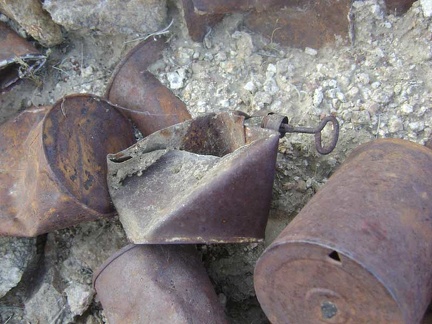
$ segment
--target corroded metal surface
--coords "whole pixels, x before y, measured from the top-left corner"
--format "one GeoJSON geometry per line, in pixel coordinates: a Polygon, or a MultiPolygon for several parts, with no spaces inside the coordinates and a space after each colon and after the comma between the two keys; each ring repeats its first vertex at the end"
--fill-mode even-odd
{"type": "Polygon", "coordinates": [[[128,237],[133,243],[208,243],[249,242],[262,241],[269,212],[279,133],[265,129],[243,127],[244,117],[233,113],[221,113],[208,115],[161,130],[143,139],[133,146],[121,152],[108,156],[108,181],[110,193],[128,237]]]}
{"type": "Polygon", "coordinates": [[[315,134],[315,143],[316,149],[319,153],[324,155],[332,152],[336,146],[339,136],[339,123],[335,116],[330,116],[324,117],[318,126],[313,128],[312,127],[294,126],[290,125],[286,116],[270,113],[262,119],[262,127],[271,129],[275,130],[279,132],[281,137],[285,136],[286,133],[296,133],[315,134]],[[331,132],[330,141],[327,145],[323,145],[322,140],[322,134],[323,129],[328,125],[326,124],[331,124],[332,128],[331,132]]]}
{"type": "Polygon", "coordinates": [[[222,14],[217,14],[197,13],[195,9],[194,4],[192,0],[182,0],[183,13],[186,24],[188,29],[189,35],[193,41],[199,42],[203,41],[205,36],[211,29],[215,24],[221,21],[224,15],[222,14]]]}
{"type": "Polygon", "coordinates": [[[161,51],[166,45],[164,37],[156,39],[151,38],[138,45],[120,62],[115,71],[106,92],[106,98],[112,103],[119,106],[119,108],[124,115],[131,119],[144,136],[161,129],[186,120],[191,118],[184,103],[179,99],[153,75],[147,71],[148,66],[158,59],[161,55],[161,51]]]}
{"type": "Polygon", "coordinates": [[[290,2],[288,6],[282,9],[274,9],[259,13],[255,12],[251,13],[245,20],[246,26],[253,31],[260,33],[267,37],[270,41],[284,45],[302,48],[306,47],[319,48],[327,44],[336,42],[335,35],[339,35],[343,38],[347,38],[349,27],[348,15],[351,1],[343,0],[338,1],[312,0],[302,1],[299,0],[290,2]]]}
{"type": "Polygon", "coordinates": [[[133,130],[131,124],[117,110],[102,99],[88,95],[67,96],[59,101],[49,111],[45,108],[37,108],[25,111],[15,118],[1,125],[0,152],[0,235],[34,236],[112,214],[114,210],[109,195],[106,180],[106,155],[128,147],[134,143],[133,130]]]}
{"type": "Polygon", "coordinates": [[[10,89],[12,85],[22,78],[29,77],[39,69],[45,63],[46,57],[37,50],[29,43],[18,35],[4,24],[5,23],[0,22],[0,93],[10,89]]]}
{"type": "Polygon", "coordinates": [[[406,141],[395,139],[383,139],[365,144],[356,149],[339,169],[261,256],[256,266],[254,279],[257,296],[271,323],[419,323],[432,297],[432,270],[430,266],[432,255],[432,151],[425,147],[406,141]]]}
{"type": "Polygon", "coordinates": [[[165,245],[131,245],[122,249],[105,262],[94,275],[94,286],[103,307],[105,315],[111,324],[120,323],[207,323],[212,324],[227,323],[224,312],[205,270],[198,257],[196,250],[191,246],[165,245]]]}

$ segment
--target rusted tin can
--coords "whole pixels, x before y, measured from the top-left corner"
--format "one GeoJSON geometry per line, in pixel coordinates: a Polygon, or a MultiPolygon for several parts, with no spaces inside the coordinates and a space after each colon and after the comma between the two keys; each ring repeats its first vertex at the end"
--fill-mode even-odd
{"type": "Polygon", "coordinates": [[[224,15],[222,14],[215,14],[202,12],[198,12],[194,6],[193,0],[181,0],[182,4],[183,14],[188,30],[189,35],[193,41],[198,42],[202,42],[206,35],[211,29],[212,27],[223,19],[224,15]]]}
{"type": "Polygon", "coordinates": [[[102,99],[89,95],[76,95],[66,97],[57,102],[51,109],[37,108],[26,110],[17,117],[0,126],[0,201],[0,235],[27,236],[34,236],[113,214],[114,210],[108,191],[106,179],[107,172],[106,157],[108,153],[114,153],[135,143],[132,124],[112,106],[102,99]]]}
{"type": "Polygon", "coordinates": [[[3,23],[0,21],[0,93],[8,90],[19,80],[23,78],[30,77],[42,67],[46,60],[46,56],[42,54],[28,42],[13,31],[3,23]]]}
{"type": "Polygon", "coordinates": [[[325,0],[306,0],[304,1],[289,1],[284,8],[273,9],[263,12],[252,12],[246,17],[245,22],[246,27],[254,32],[261,34],[272,42],[287,46],[301,48],[310,47],[316,49],[320,48],[326,45],[335,43],[338,38],[344,39],[348,39],[349,23],[347,16],[349,14],[352,2],[348,0],[329,1],[325,0]]]}
{"type": "Polygon", "coordinates": [[[419,323],[432,297],[432,150],[408,141],[396,139],[382,139],[365,144],[355,149],[345,162],[261,256],[256,266],[254,280],[258,300],[272,323],[419,323]]]}
{"type": "Polygon", "coordinates": [[[129,245],[119,251],[111,257],[95,272],[93,282],[98,297],[103,307],[105,315],[110,324],[123,323],[227,323],[224,312],[203,266],[198,258],[197,251],[191,246],[167,245],[129,245]]]}
{"type": "Polygon", "coordinates": [[[278,144],[279,132],[257,127],[244,127],[244,116],[227,112],[218,114],[210,114],[172,126],[154,133],[127,149],[116,154],[108,155],[108,183],[111,196],[129,240],[136,244],[153,243],[235,243],[263,241],[270,205],[278,144]]]}
{"type": "Polygon", "coordinates": [[[129,118],[145,136],[161,129],[186,120],[191,118],[184,103],[179,99],[153,75],[147,71],[148,66],[158,59],[166,45],[164,38],[155,39],[151,38],[139,44],[129,52],[127,56],[120,62],[114,72],[106,91],[105,97],[112,103],[118,106],[122,113],[129,118]]]}

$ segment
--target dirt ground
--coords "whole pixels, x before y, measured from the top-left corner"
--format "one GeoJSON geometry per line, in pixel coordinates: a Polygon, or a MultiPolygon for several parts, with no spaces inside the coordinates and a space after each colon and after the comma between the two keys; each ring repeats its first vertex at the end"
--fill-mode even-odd
{"type": "MultiPolygon", "coordinates": [[[[333,153],[322,157],[315,150],[312,136],[299,134],[283,137],[279,146],[271,210],[264,243],[233,245],[200,245],[198,249],[218,295],[232,323],[268,323],[257,301],[253,286],[253,270],[257,258],[325,182],[356,146],[377,138],[396,137],[422,144],[431,136],[432,66],[432,32],[431,19],[424,16],[422,8],[418,2],[403,16],[386,15],[380,1],[354,1],[352,9],[353,17],[350,39],[338,39],[336,43],[317,50],[283,47],[247,30],[241,14],[229,15],[208,34],[202,44],[189,40],[183,20],[175,9],[170,13],[174,21],[163,58],[148,69],[154,74],[184,102],[194,117],[205,113],[233,109],[251,114],[267,110],[286,115],[293,125],[317,125],[321,117],[330,114],[337,116],[341,126],[339,143],[333,153]]],[[[105,319],[100,303],[90,292],[92,272],[110,255],[127,243],[120,223],[114,220],[90,223],[48,234],[32,241],[37,247],[35,257],[18,286],[0,300],[0,322],[9,324],[22,322],[103,323],[105,319]],[[74,316],[71,310],[70,288],[79,287],[90,296],[89,307],[81,316],[74,316]],[[37,280],[34,271],[41,277],[37,280]]],[[[46,66],[31,80],[26,80],[7,93],[0,95],[0,124],[31,105],[51,105],[65,95],[79,93],[102,95],[113,70],[121,58],[136,44],[121,36],[101,36],[90,34],[69,33],[64,44],[49,50],[46,66]]]]}

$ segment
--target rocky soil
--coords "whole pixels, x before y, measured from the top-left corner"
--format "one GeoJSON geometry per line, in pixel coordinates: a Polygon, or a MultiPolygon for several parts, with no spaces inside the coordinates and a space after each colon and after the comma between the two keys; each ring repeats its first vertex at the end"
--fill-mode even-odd
{"type": "MultiPolygon", "coordinates": [[[[253,270],[257,258],[324,183],[352,150],[360,144],[378,138],[392,137],[406,139],[422,144],[431,136],[432,68],[432,24],[419,1],[403,16],[386,15],[381,2],[372,0],[354,2],[352,6],[350,36],[320,49],[283,47],[244,28],[242,13],[229,15],[208,34],[202,43],[191,42],[184,23],[175,7],[168,12],[175,21],[170,29],[168,49],[163,52],[163,58],[152,65],[149,69],[185,103],[193,116],[215,111],[240,110],[252,115],[264,111],[273,111],[287,116],[293,125],[317,125],[322,117],[331,114],[337,116],[341,126],[339,143],[333,153],[323,157],[315,151],[313,137],[300,134],[286,136],[280,141],[272,205],[265,242],[259,244],[198,246],[221,303],[225,306],[232,323],[268,323],[256,299],[253,286],[253,270]]],[[[92,273],[108,257],[127,243],[120,222],[113,220],[85,224],[32,239],[0,238],[0,323],[104,323],[105,319],[101,306],[91,286],[92,273]]],[[[69,32],[64,43],[47,51],[49,57],[46,65],[37,75],[0,96],[0,124],[23,109],[35,105],[51,105],[65,95],[84,92],[102,95],[113,69],[124,54],[136,44],[136,35],[102,35],[90,32],[82,33],[78,30],[69,32]]]]}

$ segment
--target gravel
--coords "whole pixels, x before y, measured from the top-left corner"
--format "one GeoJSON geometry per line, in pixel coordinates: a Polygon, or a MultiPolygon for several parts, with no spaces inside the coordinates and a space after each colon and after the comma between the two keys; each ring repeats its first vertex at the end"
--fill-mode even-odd
{"type": "MultiPolygon", "coordinates": [[[[201,253],[220,300],[225,305],[232,323],[267,323],[257,301],[253,288],[253,269],[257,258],[324,183],[352,150],[360,144],[378,138],[401,138],[424,144],[431,135],[432,67],[432,34],[430,1],[415,2],[412,8],[402,16],[386,15],[381,1],[367,0],[353,2],[351,15],[354,19],[349,40],[338,39],[336,43],[322,48],[294,48],[280,46],[258,35],[250,33],[244,26],[242,14],[229,15],[207,35],[202,43],[194,43],[186,36],[184,24],[176,12],[168,49],[164,51],[162,59],[151,66],[150,70],[185,103],[194,117],[209,112],[240,110],[252,115],[268,111],[286,115],[293,125],[314,126],[326,115],[335,115],[341,124],[340,139],[334,153],[321,157],[315,150],[313,137],[301,134],[288,135],[280,140],[271,210],[264,243],[249,245],[221,245],[199,246],[201,253]]],[[[55,262],[46,262],[46,275],[57,272],[61,285],[56,285],[47,278],[37,291],[45,302],[36,304],[33,298],[25,305],[27,320],[35,322],[37,318],[32,303],[40,308],[67,309],[63,321],[101,323],[105,320],[96,296],[92,301],[91,274],[109,255],[126,243],[120,223],[113,221],[86,224],[49,235],[47,246],[56,251],[55,262]]],[[[29,81],[18,86],[11,92],[0,96],[0,122],[31,104],[51,104],[66,94],[77,92],[103,93],[111,73],[118,61],[134,43],[126,43],[127,38],[118,36],[81,35],[70,33],[68,43],[52,50],[46,67],[40,76],[41,87],[29,81]]],[[[0,307],[16,307],[9,324],[25,312],[15,304],[3,305],[1,299],[0,307]]],[[[12,270],[7,277],[10,287],[17,284],[18,276],[12,270]]],[[[21,255],[18,268],[23,269],[31,253],[27,256],[21,255]]],[[[5,252],[8,258],[12,258],[13,252],[5,252]]]]}

